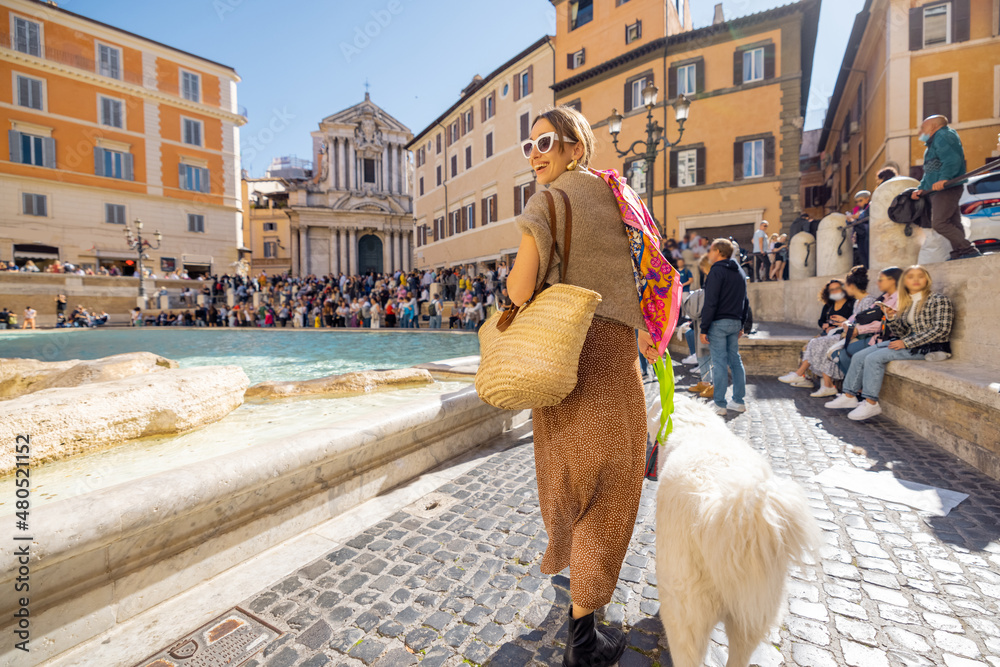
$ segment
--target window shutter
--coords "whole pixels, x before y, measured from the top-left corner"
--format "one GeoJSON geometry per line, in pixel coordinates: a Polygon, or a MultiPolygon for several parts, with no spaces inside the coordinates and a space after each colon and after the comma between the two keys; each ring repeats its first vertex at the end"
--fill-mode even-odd
{"type": "Polygon", "coordinates": [[[21,133],[15,130],[8,130],[9,143],[10,161],[16,163],[22,163],[22,158],[21,133]]]}
{"type": "Polygon", "coordinates": [[[678,172],[679,156],[678,152],[675,150],[670,152],[670,163],[669,186],[673,190],[678,187],[678,172]]]}
{"type": "Polygon", "coordinates": [[[466,132],[470,132],[473,130],[474,122],[474,114],[469,110],[466,115],[467,117],[467,123],[466,132]]]}
{"type": "Polygon", "coordinates": [[[696,149],[696,185],[704,185],[706,182],[706,170],[705,159],[706,151],[705,147],[700,147],[696,149]]]}
{"type": "Polygon", "coordinates": [[[534,180],[530,182],[528,190],[528,197],[530,200],[530,197],[534,195],[536,191],[536,180],[535,182],[534,180]]]}
{"type": "Polygon", "coordinates": [[[201,192],[206,193],[210,193],[211,189],[210,178],[210,173],[208,169],[201,169],[201,192]]]}
{"type": "Polygon", "coordinates": [[[514,101],[518,101],[521,98],[520,81],[521,80],[520,75],[514,75],[514,101]]]}
{"type": "Polygon", "coordinates": [[[490,96],[492,101],[492,108],[493,112],[491,116],[495,114],[496,110],[496,91],[494,90],[491,94],[490,96]]]}
{"type": "Polygon", "coordinates": [[[926,82],[924,84],[924,90],[923,117],[926,118],[933,115],[944,115],[950,118],[952,107],[952,80],[949,78],[926,82]]]}
{"type": "Polygon", "coordinates": [[[465,114],[461,113],[459,120],[459,126],[460,124],[459,135],[460,137],[465,135],[466,131],[465,114]]]}
{"type": "Polygon", "coordinates": [[[668,71],[668,99],[673,99],[677,97],[678,93],[678,67],[674,66],[671,66],[668,71]]]}
{"type": "Polygon", "coordinates": [[[489,198],[490,200],[489,204],[490,206],[490,219],[494,222],[498,220],[498,199],[496,193],[489,198]]]}
{"type": "Polygon", "coordinates": [[[123,157],[123,175],[125,180],[134,181],[133,160],[133,154],[125,154],[123,157]]]}
{"type": "Polygon", "coordinates": [[[521,214],[521,204],[520,187],[515,185],[514,190],[514,215],[516,216],[521,214]]]}
{"type": "Polygon", "coordinates": [[[467,146],[465,151],[466,165],[467,169],[471,168],[472,164],[472,146],[467,146]]]}
{"type": "Polygon", "coordinates": [[[485,225],[488,223],[489,219],[488,207],[489,205],[489,198],[482,198],[481,202],[482,220],[482,224],[485,225]]]}
{"type": "Polygon", "coordinates": [[[568,54],[567,55],[567,68],[570,69],[574,69],[574,63],[573,65],[574,58],[574,54],[570,53],[568,54]]]}
{"type": "Polygon", "coordinates": [[[467,230],[467,209],[463,206],[459,211],[459,232],[463,232],[467,230]]]}
{"type": "Polygon", "coordinates": [[[764,140],[764,176],[775,176],[776,162],[775,139],[772,135],[764,140]]]}
{"type": "Polygon", "coordinates": [[[186,174],[185,165],[181,162],[179,165],[179,176],[178,187],[185,190],[186,174]]]}
{"type": "Polygon", "coordinates": [[[734,54],[733,85],[736,86],[742,85],[743,81],[743,50],[737,50],[734,54]]]}
{"type": "Polygon", "coordinates": [[[95,175],[100,176],[104,176],[104,149],[100,147],[94,147],[95,175]]]}
{"type": "Polygon", "coordinates": [[[705,63],[703,59],[695,63],[696,80],[695,94],[703,93],[705,89],[705,63]]]}
{"type": "Polygon", "coordinates": [[[524,94],[525,95],[529,94],[533,92],[533,65],[529,65],[527,72],[528,72],[528,76],[527,81],[528,85],[527,90],[524,94]]]}
{"type": "Polygon", "coordinates": [[[969,0],[952,0],[952,42],[959,42],[968,41],[970,37],[970,4],[969,0]]]}
{"type": "Polygon", "coordinates": [[[520,132],[521,142],[530,137],[530,119],[529,114],[526,113],[521,116],[520,121],[520,132]]]}
{"type": "Polygon", "coordinates": [[[486,111],[486,97],[481,99],[481,122],[485,122],[487,120],[486,111]]]}
{"type": "Polygon", "coordinates": [[[769,44],[764,47],[764,76],[765,80],[772,79],[776,76],[776,48],[774,44],[769,44]]]}
{"type": "Polygon", "coordinates": [[[631,90],[632,86],[631,82],[627,81],[624,87],[624,96],[623,113],[627,113],[632,110],[631,101],[632,103],[631,94],[631,90]]]}
{"type": "Polygon", "coordinates": [[[909,50],[914,51],[922,49],[923,45],[923,7],[917,7],[910,10],[909,43],[909,50]]]}
{"type": "Polygon", "coordinates": [[[743,142],[738,141],[734,143],[734,181],[738,181],[743,180],[743,142]]]}

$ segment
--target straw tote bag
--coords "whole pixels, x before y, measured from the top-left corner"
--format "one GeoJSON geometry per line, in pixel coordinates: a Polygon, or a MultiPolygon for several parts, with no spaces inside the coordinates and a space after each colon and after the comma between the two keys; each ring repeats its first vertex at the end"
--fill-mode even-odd
{"type": "MultiPolygon", "coordinates": [[[[481,360],[476,376],[475,387],[483,402],[503,409],[520,410],[556,405],[563,401],[576,387],[579,359],[586,336],[601,296],[596,292],[564,283],[570,252],[572,213],[568,196],[562,190],[555,190],[562,195],[566,213],[563,258],[560,269],[560,282],[536,292],[524,305],[496,313],[482,326],[479,333],[481,360]]],[[[553,262],[557,229],[553,194],[548,190],[542,190],[547,199],[552,243],[545,275],[553,262]]]]}

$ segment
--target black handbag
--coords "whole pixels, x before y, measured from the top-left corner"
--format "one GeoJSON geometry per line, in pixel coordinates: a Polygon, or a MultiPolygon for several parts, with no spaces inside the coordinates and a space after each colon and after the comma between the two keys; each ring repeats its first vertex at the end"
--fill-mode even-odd
{"type": "Polygon", "coordinates": [[[883,312],[881,308],[877,306],[859,312],[854,319],[856,324],[861,325],[865,325],[880,321],[883,316],[883,312]]]}

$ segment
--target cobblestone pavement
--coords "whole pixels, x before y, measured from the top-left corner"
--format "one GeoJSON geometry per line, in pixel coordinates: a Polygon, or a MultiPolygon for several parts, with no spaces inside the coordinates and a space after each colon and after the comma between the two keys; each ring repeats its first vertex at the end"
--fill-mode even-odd
{"type": "MultiPolygon", "coordinates": [[[[818,566],[792,572],[788,615],[755,654],[756,665],[884,667],[893,666],[1000,667],[1000,485],[885,418],[860,425],[828,410],[804,391],[764,378],[750,378],[747,413],[729,419],[731,428],[768,456],[776,472],[802,482],[827,540],[818,566]],[[901,478],[971,494],[946,518],[925,516],[910,508],[811,483],[809,477],[838,462],[878,470],[890,468],[901,478]]],[[[519,444],[494,455],[428,497],[351,538],[340,547],[241,604],[289,632],[248,665],[254,667],[397,665],[449,666],[466,663],[509,666],[561,664],[569,592],[568,571],[547,577],[538,568],[547,539],[538,509],[531,439],[526,436],[519,444]]],[[[659,620],[653,552],[655,482],[646,481],[631,546],[612,603],[603,609],[603,620],[626,629],[629,645],[620,666],[671,665],[659,620]]],[[[706,664],[723,665],[725,651],[714,641],[706,664]]],[[[725,641],[718,629],[713,639],[725,641]]]]}

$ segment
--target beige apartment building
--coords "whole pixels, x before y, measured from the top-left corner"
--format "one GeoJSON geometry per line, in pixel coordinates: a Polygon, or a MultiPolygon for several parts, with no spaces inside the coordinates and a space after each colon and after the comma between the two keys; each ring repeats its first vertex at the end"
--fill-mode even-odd
{"type": "Polygon", "coordinates": [[[542,110],[553,103],[554,45],[551,37],[545,36],[529,46],[484,78],[477,75],[456,101],[436,120],[418,133],[406,146],[414,155],[413,190],[416,246],[414,250],[414,266],[419,269],[464,266],[479,272],[513,256],[521,239],[513,220],[536,189],[534,175],[521,151],[520,142],[529,136],[531,120],[542,110]]]}

